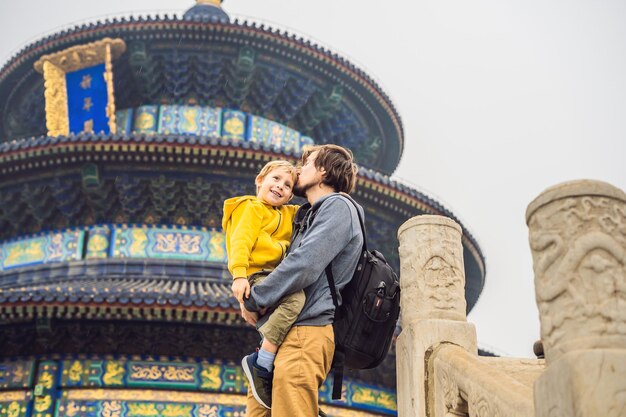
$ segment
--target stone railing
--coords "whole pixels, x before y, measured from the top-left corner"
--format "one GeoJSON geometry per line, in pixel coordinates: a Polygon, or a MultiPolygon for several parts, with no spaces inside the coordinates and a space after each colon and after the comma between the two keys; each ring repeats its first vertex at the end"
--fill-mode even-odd
{"type": "Polygon", "coordinates": [[[529,205],[526,215],[534,264],[536,295],[540,316],[542,340],[546,359],[478,358],[475,327],[466,321],[464,293],[464,274],[460,227],[453,220],[438,216],[421,216],[410,219],[399,228],[402,296],[402,331],[397,341],[398,413],[400,417],[451,417],[456,416],[489,417],[503,416],[546,417],[591,416],[614,417],[626,416],[626,193],[606,183],[584,180],[561,184],[546,190],[529,205]]]}

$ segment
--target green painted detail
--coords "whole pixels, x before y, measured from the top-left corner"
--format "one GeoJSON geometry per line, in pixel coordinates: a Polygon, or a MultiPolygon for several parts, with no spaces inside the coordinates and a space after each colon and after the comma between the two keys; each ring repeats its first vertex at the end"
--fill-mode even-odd
{"type": "Polygon", "coordinates": [[[260,145],[264,145],[279,149],[292,152],[300,152],[302,148],[301,137],[299,132],[281,124],[258,116],[248,116],[248,123],[246,140],[251,143],[256,143],[260,145]]]}
{"type": "Polygon", "coordinates": [[[159,110],[157,105],[146,105],[138,107],[135,111],[135,115],[133,127],[133,130],[138,133],[156,133],[158,125],[158,118],[159,110]]]}
{"type": "Polygon", "coordinates": [[[161,105],[160,108],[158,131],[164,134],[170,134],[193,135],[212,138],[218,138],[220,133],[222,109],[199,106],[183,105],[161,105]]]}
{"type": "Polygon", "coordinates": [[[55,401],[57,397],[57,386],[55,381],[57,381],[59,369],[59,364],[55,361],[42,361],[39,365],[37,377],[35,383],[37,394],[36,394],[33,406],[33,417],[51,417],[52,413],[55,408],[55,401]]]}
{"type": "Polygon", "coordinates": [[[127,373],[123,361],[105,361],[104,364],[104,372],[101,380],[103,385],[108,386],[124,386],[124,378],[127,373]]]}
{"type": "Polygon", "coordinates": [[[94,164],[86,164],[81,168],[82,183],[84,188],[94,188],[99,186],[100,182],[100,176],[98,166],[94,164]]]}
{"type": "Polygon", "coordinates": [[[0,401],[0,417],[27,417],[29,411],[28,402],[27,400],[19,401],[0,401]]]}
{"type": "Polygon", "coordinates": [[[107,258],[108,256],[110,244],[110,227],[94,227],[89,229],[89,235],[87,243],[87,250],[85,258],[87,259],[102,258],[107,258]]]}
{"type": "MultiPolygon", "coordinates": [[[[189,105],[157,105],[153,106],[142,106],[136,109],[128,109],[129,114],[133,115],[134,123],[127,122],[129,130],[125,133],[130,134],[132,130],[142,133],[150,133],[192,135],[208,138],[217,138],[222,137],[234,140],[268,145],[284,151],[299,154],[303,145],[314,143],[311,138],[301,139],[300,132],[278,122],[259,116],[235,110],[216,107],[189,105]],[[131,131],[130,125],[134,126],[131,131]]],[[[321,121],[335,113],[341,104],[342,96],[342,86],[335,86],[326,94],[320,93],[314,96],[303,112],[308,120],[304,125],[311,129],[321,121]]],[[[232,92],[236,95],[244,94],[245,83],[239,88],[232,92]]]]}
{"type": "Polygon", "coordinates": [[[37,236],[0,244],[0,271],[3,270],[44,263],[65,262],[81,259],[84,235],[84,231],[74,230],[73,231],[59,232],[49,234],[42,236],[37,236]]]}
{"type": "MultiPolygon", "coordinates": [[[[226,365],[221,365],[221,372],[219,376],[219,380],[221,384],[219,390],[223,392],[236,393],[247,393],[247,380],[240,366],[226,365]]],[[[210,369],[206,369],[208,371],[208,375],[212,377],[208,382],[206,389],[211,389],[211,381],[216,381],[215,371],[210,369]]],[[[206,371],[203,366],[203,372],[206,371]]]]}
{"type": "Polygon", "coordinates": [[[127,134],[131,132],[132,124],[132,119],[133,109],[126,109],[122,110],[117,110],[115,113],[116,128],[118,134],[127,134]]]}
{"type": "Polygon", "coordinates": [[[200,376],[201,380],[201,384],[200,388],[204,389],[218,391],[222,386],[222,367],[217,364],[203,364],[201,368],[200,376]]]}
{"type": "MultiPolygon", "coordinates": [[[[173,397],[174,401],[153,401],[147,400],[143,401],[103,400],[61,400],[58,410],[57,417],[239,417],[245,415],[245,406],[241,405],[240,399],[236,397],[230,398],[231,402],[223,403],[224,399],[220,399],[218,404],[217,398],[210,396],[206,397],[206,403],[195,403],[185,399],[184,393],[167,395],[173,397]]],[[[141,391],[137,392],[137,398],[142,399],[141,391]]]]}
{"type": "Polygon", "coordinates": [[[321,122],[335,115],[341,106],[343,95],[343,87],[340,85],[335,85],[328,91],[324,93],[320,92],[315,93],[300,112],[298,116],[298,121],[302,127],[302,131],[308,134],[321,122]]]}
{"type": "Polygon", "coordinates": [[[15,361],[0,363],[0,389],[11,389],[28,388],[32,387],[34,376],[34,372],[35,360],[19,360],[15,361]]]}
{"type": "Polygon", "coordinates": [[[127,364],[128,371],[127,384],[131,387],[135,386],[146,387],[156,386],[172,388],[197,387],[198,383],[198,376],[199,364],[190,364],[167,362],[161,362],[157,363],[151,362],[136,362],[132,361],[127,364]]]}
{"type": "Polygon", "coordinates": [[[245,113],[240,111],[224,109],[222,116],[222,136],[233,141],[243,141],[246,136],[246,119],[247,117],[245,113]]]}
{"type": "MultiPolygon", "coordinates": [[[[58,262],[65,262],[84,259],[119,258],[136,258],[173,259],[222,263],[226,263],[225,234],[221,230],[191,227],[179,227],[175,228],[151,226],[112,226],[105,225],[89,227],[87,235],[83,229],[64,232],[53,232],[49,234],[25,238],[0,244],[0,271],[8,269],[58,262]],[[83,257],[83,249],[86,244],[87,250],[83,257]]],[[[192,181],[188,186],[191,192],[203,193],[202,185],[196,189],[192,181]]],[[[161,185],[166,191],[169,185],[165,180],[161,185]]],[[[3,380],[0,375],[0,388],[3,380]]],[[[206,200],[199,199],[200,204],[206,200]]],[[[208,207],[209,203],[200,206],[208,207]]]]}
{"type": "Polygon", "coordinates": [[[175,259],[194,261],[226,262],[225,235],[223,231],[214,230],[175,229],[152,227],[125,227],[113,229],[113,257],[132,258],[175,259]]]}
{"type": "MultiPolygon", "coordinates": [[[[185,392],[201,392],[207,394],[230,394],[245,395],[247,388],[246,380],[240,365],[218,361],[167,360],[161,361],[152,359],[140,360],[125,358],[95,358],[91,359],[79,358],[58,361],[41,361],[35,389],[34,417],[45,417],[56,406],[58,416],[79,417],[103,416],[105,411],[114,413],[107,417],[133,417],[149,417],[153,416],[176,417],[178,411],[186,410],[188,416],[203,417],[199,408],[174,407],[173,403],[180,404],[187,402],[185,392]],[[91,400],[87,402],[67,401],[57,392],[77,388],[128,389],[137,389],[137,401],[108,401],[104,398],[91,400]],[[141,400],[141,392],[146,389],[166,389],[172,391],[177,399],[172,401],[168,398],[165,402],[145,401],[141,400]],[[55,399],[60,397],[62,402],[55,404],[55,399]],[[60,384],[55,386],[57,379],[60,384]],[[133,409],[131,413],[130,403],[133,409]]],[[[320,390],[320,399],[322,403],[338,405],[367,411],[379,415],[396,415],[397,411],[395,391],[362,384],[348,378],[344,380],[344,398],[339,402],[331,401],[331,379],[325,381],[320,390]]],[[[235,409],[229,406],[214,415],[232,416],[235,409]]],[[[12,362],[0,363],[0,369],[7,369],[12,362]]],[[[206,403],[205,407],[214,406],[206,403]]]]}
{"type": "Polygon", "coordinates": [[[227,77],[227,81],[224,87],[227,97],[239,106],[246,97],[250,89],[254,77],[252,76],[255,68],[255,58],[256,54],[255,49],[245,46],[240,49],[238,57],[232,63],[228,68],[226,72],[227,77]]]}

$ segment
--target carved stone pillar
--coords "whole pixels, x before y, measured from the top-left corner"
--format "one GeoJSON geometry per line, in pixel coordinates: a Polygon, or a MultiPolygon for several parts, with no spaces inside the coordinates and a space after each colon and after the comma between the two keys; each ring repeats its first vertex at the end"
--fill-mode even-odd
{"type": "Polygon", "coordinates": [[[404,223],[398,230],[401,277],[401,323],[402,331],[396,343],[397,359],[397,377],[398,413],[400,417],[425,417],[427,408],[432,410],[434,381],[428,379],[427,358],[437,346],[443,343],[457,344],[470,352],[477,354],[475,326],[466,322],[466,304],[464,296],[465,281],[460,226],[447,217],[426,215],[415,217],[404,223]]]}
{"type": "Polygon", "coordinates": [[[626,416],[626,304],[626,193],[604,182],[584,180],[560,184],[546,190],[528,206],[526,216],[534,265],[536,298],[540,314],[541,334],[548,368],[535,383],[535,406],[538,417],[595,416],[626,416]]]}

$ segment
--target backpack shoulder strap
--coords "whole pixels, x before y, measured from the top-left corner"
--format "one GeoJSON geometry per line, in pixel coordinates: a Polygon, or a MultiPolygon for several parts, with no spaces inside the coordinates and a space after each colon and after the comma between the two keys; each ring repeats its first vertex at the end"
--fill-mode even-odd
{"type": "Polygon", "coordinates": [[[343,197],[352,203],[356,210],[360,225],[363,237],[363,250],[367,250],[367,245],[366,230],[363,217],[356,202],[349,194],[343,193],[339,193],[340,196],[343,197]]]}
{"type": "MultiPolygon", "coordinates": [[[[336,313],[338,306],[338,302],[336,288],[334,278],[332,271],[332,259],[325,269],[325,270],[329,285],[329,287],[335,308],[336,313]]],[[[363,238],[363,250],[367,250],[366,236],[366,232],[363,218],[359,210],[356,202],[352,198],[352,197],[345,193],[339,193],[340,196],[343,197],[352,203],[354,206],[358,216],[363,238]]]]}
{"type": "MultiPolygon", "coordinates": [[[[337,400],[341,398],[341,394],[342,388],[345,363],[345,353],[342,346],[336,345],[331,368],[333,372],[333,382],[332,399],[337,400]]],[[[336,287],[332,269],[332,259],[325,269],[327,279],[331,296],[335,307],[335,318],[339,307],[336,287]]],[[[366,237],[364,222],[361,214],[355,201],[348,194],[340,193],[340,195],[350,201],[354,206],[358,216],[363,237],[363,250],[367,250],[366,237]]]]}
{"type": "MultiPolygon", "coordinates": [[[[336,400],[341,398],[341,393],[343,382],[343,377],[345,362],[345,356],[342,347],[336,344],[333,359],[331,366],[331,370],[333,371],[333,382],[332,399],[336,400]]],[[[325,270],[331,295],[335,309],[334,316],[336,317],[338,307],[338,304],[336,288],[332,271],[332,262],[326,266],[325,270]]]]}

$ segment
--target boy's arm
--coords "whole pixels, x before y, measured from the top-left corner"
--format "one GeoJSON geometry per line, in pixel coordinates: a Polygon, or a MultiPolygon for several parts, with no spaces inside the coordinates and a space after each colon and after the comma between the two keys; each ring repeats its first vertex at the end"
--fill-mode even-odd
{"type": "Polygon", "coordinates": [[[264,281],[254,286],[251,290],[251,296],[244,303],[246,308],[251,311],[257,311],[263,308],[275,305],[283,296],[305,288],[314,283],[322,274],[329,262],[335,258],[348,244],[354,235],[350,207],[351,203],[342,198],[330,198],[318,210],[309,232],[303,239],[298,247],[293,247],[288,255],[264,281]]]}
{"type": "Polygon", "coordinates": [[[231,218],[230,251],[229,268],[234,279],[247,277],[247,270],[249,266],[252,249],[260,233],[263,216],[263,211],[261,206],[251,201],[246,201],[238,206],[233,212],[231,218]]]}

